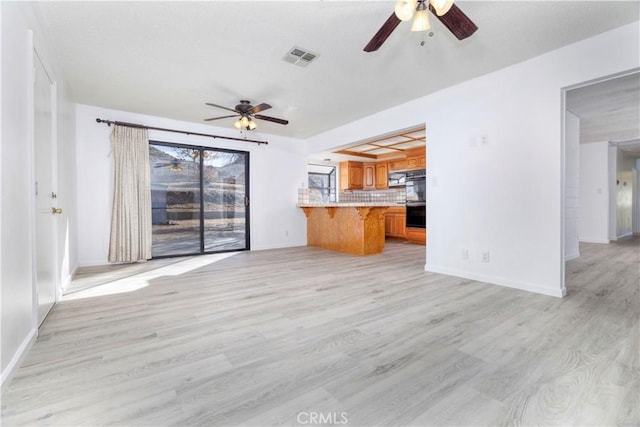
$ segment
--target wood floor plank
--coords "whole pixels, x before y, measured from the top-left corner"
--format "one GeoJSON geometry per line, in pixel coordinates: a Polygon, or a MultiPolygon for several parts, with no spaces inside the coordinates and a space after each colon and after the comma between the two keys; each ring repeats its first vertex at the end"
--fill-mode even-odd
{"type": "Polygon", "coordinates": [[[316,413],[339,421],[343,412],[350,426],[453,425],[639,425],[640,293],[640,239],[636,237],[609,245],[580,244],[581,257],[566,263],[568,296],[560,299],[424,271],[424,246],[388,241],[383,254],[362,258],[309,247],[157,260],[141,264],[81,269],[66,294],[44,323],[37,340],[10,384],[2,390],[2,425],[237,426],[300,425],[299,413],[316,413]]]}

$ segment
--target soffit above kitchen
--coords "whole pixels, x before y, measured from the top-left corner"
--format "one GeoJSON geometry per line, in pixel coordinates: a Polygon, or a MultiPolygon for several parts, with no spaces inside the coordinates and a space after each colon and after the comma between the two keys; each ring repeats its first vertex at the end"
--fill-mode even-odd
{"type": "Polygon", "coordinates": [[[334,151],[335,154],[356,157],[366,160],[374,161],[387,159],[404,158],[408,152],[425,146],[426,142],[426,135],[425,126],[397,132],[390,135],[382,136],[352,144],[334,151]]]}
{"type": "MultiPolygon", "coordinates": [[[[424,32],[410,32],[411,23],[401,23],[377,52],[366,53],[363,48],[393,11],[395,1],[310,1],[293,2],[253,1],[154,2],[37,2],[35,7],[45,22],[47,40],[53,47],[76,102],[80,103],[198,123],[217,113],[204,102],[232,107],[244,98],[253,103],[267,102],[273,107],[269,112],[290,122],[287,126],[265,122],[252,132],[254,139],[266,134],[306,138],[461,82],[638,20],[640,7],[637,1],[580,1],[508,2],[460,1],[456,3],[480,29],[473,36],[459,42],[436,18],[431,21],[433,37],[424,32]],[[284,59],[293,46],[318,55],[311,64],[301,68],[284,59]]],[[[215,126],[233,127],[234,118],[216,121],[215,126]]]]}

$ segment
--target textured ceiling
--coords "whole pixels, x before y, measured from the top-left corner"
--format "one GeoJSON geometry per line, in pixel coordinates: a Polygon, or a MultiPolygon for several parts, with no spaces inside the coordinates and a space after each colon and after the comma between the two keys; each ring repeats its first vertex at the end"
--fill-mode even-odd
{"type": "MultiPolygon", "coordinates": [[[[409,31],[410,23],[402,23],[377,53],[364,53],[363,47],[392,12],[394,1],[390,1],[207,2],[40,2],[38,6],[77,102],[128,111],[200,123],[207,117],[224,115],[224,111],[205,106],[209,102],[232,107],[241,99],[269,103],[274,107],[263,114],[290,120],[288,127],[260,121],[256,132],[298,137],[307,137],[466,80],[637,20],[640,3],[635,1],[458,2],[459,7],[480,27],[476,34],[461,42],[454,38],[436,19],[432,19],[433,37],[409,31]],[[317,60],[304,69],[280,60],[294,44],[319,54],[317,60]],[[421,38],[426,38],[425,46],[420,46],[421,38]]],[[[233,118],[210,123],[222,126],[232,126],[233,118]]]]}
{"type": "Polygon", "coordinates": [[[636,157],[640,157],[640,72],[627,75],[567,91],[566,98],[566,108],[580,118],[580,143],[586,143],[607,141],[612,142],[631,142],[620,146],[621,149],[636,157]]]}

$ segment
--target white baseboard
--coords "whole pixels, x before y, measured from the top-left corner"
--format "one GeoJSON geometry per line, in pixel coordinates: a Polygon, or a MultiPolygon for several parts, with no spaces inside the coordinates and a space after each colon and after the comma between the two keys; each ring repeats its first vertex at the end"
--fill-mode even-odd
{"type": "Polygon", "coordinates": [[[590,238],[589,237],[585,238],[579,238],[579,242],[582,243],[593,243],[608,244],[610,243],[609,239],[594,238],[590,238]]]}
{"type": "Polygon", "coordinates": [[[565,256],[565,261],[569,261],[578,258],[580,256],[579,252],[577,252],[572,254],[566,255],[565,256]]]}
{"type": "Polygon", "coordinates": [[[530,292],[561,298],[566,295],[566,289],[554,288],[550,288],[538,285],[500,277],[487,276],[485,275],[433,265],[427,264],[425,266],[425,271],[449,275],[477,281],[505,287],[513,288],[530,292]]]}
{"type": "Polygon", "coordinates": [[[297,247],[306,246],[306,241],[302,242],[282,243],[279,244],[271,245],[253,245],[251,248],[252,251],[257,251],[273,249],[280,249],[293,247],[297,247]]]}
{"type": "Polygon", "coordinates": [[[77,272],[78,268],[77,265],[71,272],[64,280],[61,287],[61,292],[63,295],[65,291],[73,280],[77,272]]]}
{"type": "Polygon", "coordinates": [[[109,261],[105,259],[103,260],[95,260],[79,261],[78,263],[78,267],[75,268],[87,267],[91,267],[102,266],[110,265],[113,263],[107,262],[109,261]]]}
{"type": "Polygon", "coordinates": [[[634,233],[630,232],[628,233],[627,233],[620,235],[617,236],[617,239],[627,238],[628,237],[632,237],[634,233]]]}
{"type": "Polygon", "coordinates": [[[37,329],[33,328],[25,338],[11,359],[9,363],[6,368],[2,371],[1,378],[1,387],[3,388],[8,385],[11,379],[15,374],[17,370],[21,364],[24,358],[35,341],[37,337],[37,329]]]}

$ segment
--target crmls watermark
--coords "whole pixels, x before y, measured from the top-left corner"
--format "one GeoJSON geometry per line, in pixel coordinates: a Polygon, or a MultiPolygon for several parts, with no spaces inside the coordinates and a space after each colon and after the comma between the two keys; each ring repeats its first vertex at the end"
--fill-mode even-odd
{"type": "Polygon", "coordinates": [[[302,425],[344,425],[348,424],[348,412],[330,412],[326,413],[320,412],[299,412],[297,415],[297,422],[302,425]]]}

